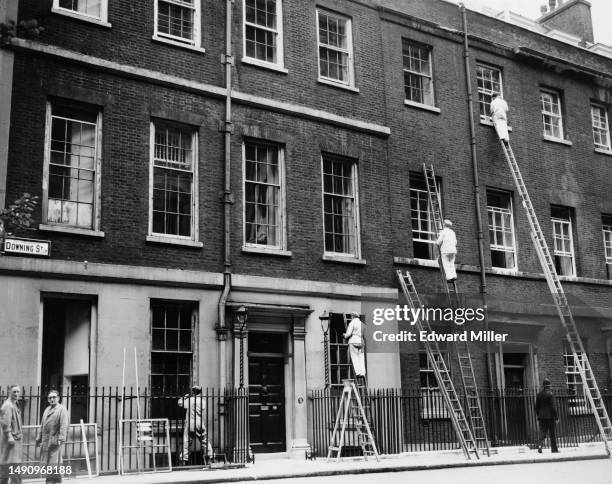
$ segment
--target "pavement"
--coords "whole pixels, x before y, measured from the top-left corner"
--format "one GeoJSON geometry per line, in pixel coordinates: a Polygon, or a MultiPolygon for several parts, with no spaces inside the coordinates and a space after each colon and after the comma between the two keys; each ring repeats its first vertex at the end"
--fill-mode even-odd
{"type": "Polygon", "coordinates": [[[461,451],[445,451],[410,453],[382,456],[379,463],[372,457],[365,461],[361,458],[343,458],[339,461],[328,462],[325,458],[309,461],[302,459],[289,459],[284,456],[258,455],[255,464],[249,464],[241,468],[176,470],[152,474],[112,475],[100,476],[95,479],[96,484],[122,484],[143,483],[150,484],[167,483],[171,484],[194,483],[221,483],[264,480],[273,480],[302,477],[330,476],[344,474],[360,474],[435,469],[444,469],[473,466],[484,466],[598,459],[609,459],[602,442],[591,444],[582,444],[578,447],[562,448],[558,454],[553,454],[546,448],[542,454],[526,447],[508,447],[493,449],[490,457],[484,456],[479,459],[466,460],[461,451]]]}

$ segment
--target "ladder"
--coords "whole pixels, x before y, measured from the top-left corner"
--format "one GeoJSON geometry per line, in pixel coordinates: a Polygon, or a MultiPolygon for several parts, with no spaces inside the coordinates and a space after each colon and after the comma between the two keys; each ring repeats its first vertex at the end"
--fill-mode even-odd
{"type": "MultiPolygon", "coordinates": [[[[433,165],[427,166],[423,163],[423,170],[428,196],[429,208],[432,219],[434,232],[436,239],[443,228],[443,217],[441,207],[441,198],[436,181],[433,165]]],[[[443,286],[447,294],[451,306],[458,303],[457,298],[456,281],[451,284],[448,283],[442,262],[440,251],[438,249],[438,262],[443,286]],[[454,293],[454,302],[451,293],[454,293]]]]}
{"type": "Polygon", "coordinates": [[[503,152],[507,161],[528,219],[531,231],[531,237],[562,324],[566,331],[566,336],[573,354],[575,363],[579,370],[582,382],[586,390],[586,395],[594,415],[608,455],[612,454],[608,443],[612,438],[612,426],[588,359],[568,302],[560,281],[545,238],[543,234],[518,165],[510,144],[500,140],[503,152]]]}
{"type": "MultiPolygon", "coordinates": [[[[471,459],[471,453],[480,458],[477,444],[460,402],[448,369],[438,343],[425,341],[423,343],[430,363],[433,369],[444,401],[449,411],[452,423],[459,440],[462,449],[467,459],[471,459]]],[[[404,275],[401,270],[397,270],[397,275],[408,304],[413,310],[424,307],[414,285],[411,275],[407,270],[404,275]]],[[[415,324],[418,330],[431,332],[431,327],[426,319],[416,317],[415,324]]]]}
{"type": "Polygon", "coordinates": [[[332,458],[335,451],[336,462],[340,459],[342,449],[345,443],[345,436],[350,416],[357,434],[358,443],[362,450],[365,461],[370,456],[375,456],[376,460],[379,461],[379,455],[368,420],[365,409],[363,405],[357,388],[353,379],[345,379],[339,407],[335,422],[334,428],[330,442],[327,459],[328,461],[332,458]]]}
{"type": "MultiPolygon", "coordinates": [[[[472,360],[467,341],[456,341],[456,347],[457,355],[467,407],[467,414],[469,418],[473,435],[480,450],[490,456],[490,445],[487,435],[485,423],[475,377],[472,360]]],[[[435,177],[433,165],[428,167],[423,163],[423,171],[425,178],[428,195],[430,210],[434,224],[436,238],[443,227],[443,214],[441,208],[441,199],[435,177]]],[[[443,280],[443,284],[446,289],[450,306],[455,308],[458,304],[458,293],[456,283],[448,284],[440,258],[439,263],[443,280]],[[450,294],[454,294],[454,299],[450,294]]]]}

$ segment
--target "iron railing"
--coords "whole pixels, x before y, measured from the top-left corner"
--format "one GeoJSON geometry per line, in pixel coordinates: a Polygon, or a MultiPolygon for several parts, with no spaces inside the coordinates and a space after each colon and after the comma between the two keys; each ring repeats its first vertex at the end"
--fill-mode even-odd
{"type": "MultiPolygon", "coordinates": [[[[441,395],[435,392],[424,393],[418,388],[402,389],[368,389],[367,396],[370,417],[379,452],[385,454],[456,449],[460,448],[441,395]]],[[[524,445],[533,446],[537,440],[539,430],[534,408],[537,390],[508,390],[499,391],[479,390],[483,412],[491,445],[495,447],[524,445]]],[[[587,406],[586,400],[564,392],[555,392],[555,399],[560,421],[556,428],[559,447],[571,447],[583,443],[600,441],[595,419],[587,406]]],[[[342,388],[331,388],[312,391],[309,400],[309,438],[314,456],[326,456],[340,401],[342,388]]],[[[360,455],[361,451],[357,441],[357,434],[349,419],[342,455],[360,455]]],[[[603,396],[608,412],[612,407],[612,395],[608,394],[603,396]]]]}
{"type": "MultiPolygon", "coordinates": [[[[182,447],[186,410],[178,406],[178,402],[185,394],[176,395],[152,393],[146,388],[139,388],[138,396],[135,388],[106,387],[84,388],[69,387],[60,390],[61,402],[69,412],[70,423],[77,424],[81,419],[86,423],[96,423],[98,432],[99,468],[101,473],[112,473],[119,470],[119,419],[131,419],[168,418],[170,426],[170,447],[173,466],[177,465],[182,447]]],[[[202,408],[202,422],[206,428],[208,441],[211,445],[215,456],[228,462],[243,463],[249,459],[248,442],[248,390],[244,388],[215,389],[205,388],[200,395],[195,396],[202,408]]],[[[39,425],[42,414],[47,405],[47,390],[36,387],[24,388],[19,404],[24,426],[35,426],[39,425]]],[[[201,452],[197,449],[191,455],[189,463],[196,465],[203,464],[206,451],[201,452]]],[[[5,388],[0,390],[0,401],[6,399],[9,391],[5,388]]]]}

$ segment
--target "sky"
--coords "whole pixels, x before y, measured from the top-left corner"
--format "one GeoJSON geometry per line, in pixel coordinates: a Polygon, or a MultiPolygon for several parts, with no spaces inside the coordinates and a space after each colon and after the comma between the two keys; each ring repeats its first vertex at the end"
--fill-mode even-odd
{"type": "MultiPolygon", "coordinates": [[[[544,4],[548,4],[548,0],[462,0],[468,9],[480,10],[476,7],[486,6],[500,11],[507,9],[531,19],[538,19],[541,15],[540,10],[540,6],[544,4]]],[[[591,11],[594,27],[594,32],[595,42],[610,45],[612,46],[612,29],[609,22],[612,18],[612,0],[588,0],[591,4],[591,11]]]]}

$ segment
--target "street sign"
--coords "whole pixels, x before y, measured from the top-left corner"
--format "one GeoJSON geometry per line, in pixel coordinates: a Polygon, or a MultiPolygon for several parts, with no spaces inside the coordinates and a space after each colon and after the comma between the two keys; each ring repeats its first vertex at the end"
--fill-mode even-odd
{"type": "Polygon", "coordinates": [[[4,254],[10,254],[43,257],[50,257],[51,242],[43,240],[18,238],[16,237],[6,237],[2,246],[4,254]]]}

